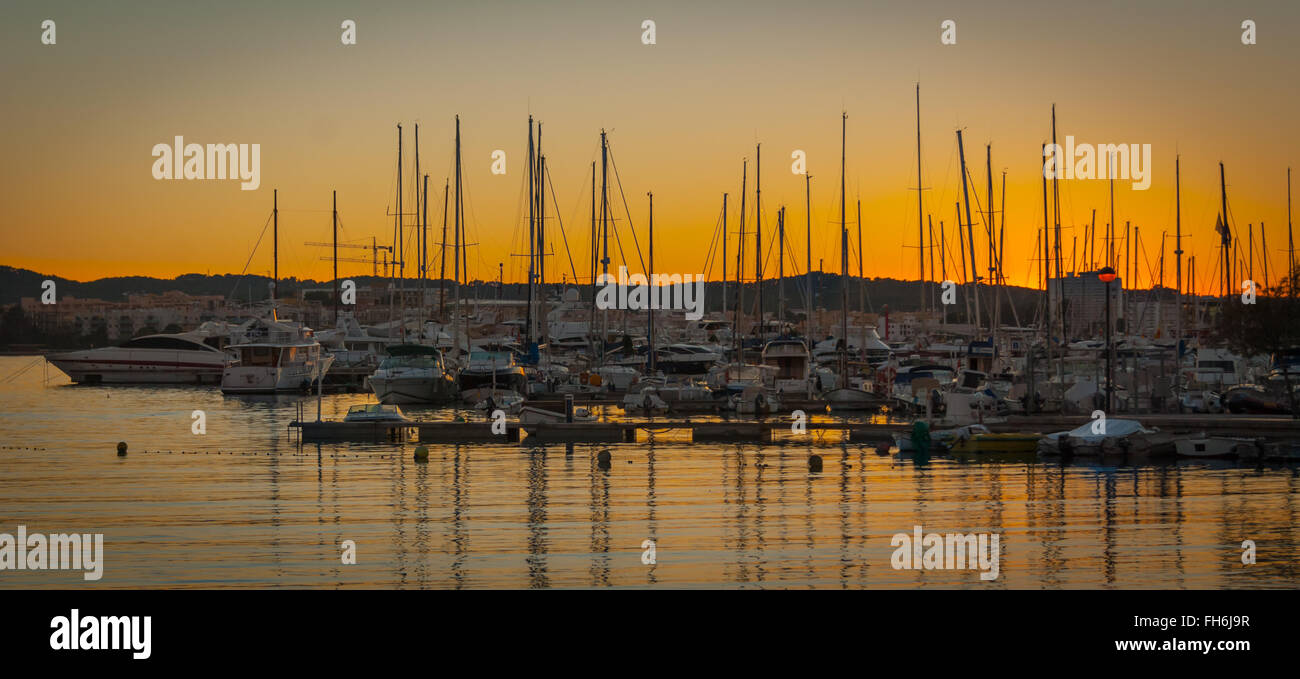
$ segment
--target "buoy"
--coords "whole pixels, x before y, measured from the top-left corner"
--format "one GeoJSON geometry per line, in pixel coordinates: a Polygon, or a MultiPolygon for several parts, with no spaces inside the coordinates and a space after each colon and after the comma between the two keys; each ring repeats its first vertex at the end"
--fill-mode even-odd
{"type": "Polygon", "coordinates": [[[116,449],[118,457],[126,456],[128,447],[126,442],[119,442],[116,449]]]}
{"type": "Polygon", "coordinates": [[[597,458],[598,462],[609,463],[611,459],[611,453],[607,450],[603,450],[598,453],[597,458]]]}
{"type": "Polygon", "coordinates": [[[427,461],[429,453],[428,452],[428,447],[421,445],[416,448],[414,452],[414,456],[415,460],[420,461],[427,461]]]}
{"type": "Polygon", "coordinates": [[[809,457],[808,462],[810,471],[815,472],[820,472],[823,468],[823,461],[821,457],[814,454],[809,457]]]}

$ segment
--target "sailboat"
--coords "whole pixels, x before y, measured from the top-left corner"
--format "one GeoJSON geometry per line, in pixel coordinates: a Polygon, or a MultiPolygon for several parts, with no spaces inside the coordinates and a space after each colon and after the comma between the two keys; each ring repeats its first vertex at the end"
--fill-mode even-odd
{"type": "Polygon", "coordinates": [[[847,113],[842,113],[841,176],[840,224],[841,256],[841,303],[842,325],[840,335],[843,339],[844,345],[839,355],[839,387],[825,392],[824,397],[833,410],[873,410],[886,403],[881,396],[858,387],[849,386],[847,371],[848,343],[848,297],[847,293],[848,275],[848,232],[845,220],[845,146],[847,113]]]}
{"type": "MultiPolygon", "coordinates": [[[[441,350],[436,346],[413,342],[404,342],[386,347],[387,354],[369,379],[370,388],[382,404],[446,403],[453,401],[458,393],[454,372],[446,363],[441,350]]],[[[403,239],[404,227],[401,207],[401,128],[399,124],[398,206],[396,238],[403,239]]],[[[427,243],[427,174],[424,178],[425,194],[421,210],[421,231],[427,243]]],[[[425,250],[421,248],[420,285],[422,303],[426,271],[425,250]]],[[[402,288],[402,333],[405,338],[406,302],[405,287],[403,283],[402,288]]],[[[418,169],[418,128],[417,124],[416,166],[418,169]]]]}
{"type": "Polygon", "coordinates": [[[309,389],[324,377],[334,359],[323,351],[321,344],[315,339],[312,329],[300,323],[278,319],[274,305],[278,296],[278,191],[273,193],[273,222],[274,274],[272,286],[272,306],[270,319],[254,319],[242,325],[232,336],[241,338],[227,347],[227,351],[237,356],[226,364],[222,372],[221,387],[223,393],[234,394],[292,392],[309,389]]]}

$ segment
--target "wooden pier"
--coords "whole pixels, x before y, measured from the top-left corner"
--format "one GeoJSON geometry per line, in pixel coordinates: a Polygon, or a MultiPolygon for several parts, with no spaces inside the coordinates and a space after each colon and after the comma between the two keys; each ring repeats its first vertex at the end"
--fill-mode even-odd
{"type": "MultiPolygon", "coordinates": [[[[767,419],[694,421],[682,419],[646,419],[625,421],[522,424],[514,420],[495,427],[489,420],[467,422],[447,421],[376,422],[294,421],[288,426],[298,429],[304,441],[349,441],[451,443],[516,443],[522,441],[553,443],[614,443],[637,442],[639,432],[688,432],[693,442],[727,442],[772,443],[780,433],[787,439],[794,436],[789,418],[782,416],[773,416],[767,419]]],[[[1300,421],[1285,416],[1199,415],[1148,415],[1132,417],[1147,426],[1177,433],[1204,432],[1211,435],[1259,437],[1275,440],[1300,439],[1300,421]]],[[[876,443],[890,440],[894,433],[911,429],[908,423],[871,423],[836,421],[810,421],[803,424],[807,432],[840,431],[853,443],[876,443]]],[[[1092,421],[1086,416],[1014,416],[1003,422],[990,422],[985,425],[994,432],[1023,432],[1048,433],[1072,429],[1092,421]]]]}

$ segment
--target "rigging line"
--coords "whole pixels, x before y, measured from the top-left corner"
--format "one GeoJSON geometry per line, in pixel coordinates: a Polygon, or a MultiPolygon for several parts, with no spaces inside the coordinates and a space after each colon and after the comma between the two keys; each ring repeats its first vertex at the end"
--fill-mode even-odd
{"type": "Polygon", "coordinates": [[[611,145],[607,144],[609,150],[610,164],[614,172],[616,180],[628,220],[628,227],[632,235],[637,254],[643,270],[646,270],[646,264],[641,251],[634,224],[621,182],[621,178],[618,172],[611,145]]]}
{"type": "Polygon", "coordinates": [[[574,285],[579,285],[579,282],[564,228],[560,214],[558,201],[553,184],[553,178],[548,166],[543,164],[545,177],[550,188],[553,203],[556,207],[556,211],[555,218],[559,226],[564,244],[567,257],[569,261],[574,282],[574,285]]]}
{"type": "Polygon", "coordinates": [[[722,233],[723,215],[721,208],[719,214],[715,222],[715,227],[713,231],[713,236],[706,256],[705,277],[706,281],[710,279],[714,266],[715,255],[719,249],[719,244],[721,239],[726,237],[726,233],[722,233]]]}
{"type": "Polygon", "coordinates": [[[267,217],[260,235],[250,255],[239,275],[231,292],[228,296],[228,299],[233,299],[239,285],[248,269],[249,266],[258,249],[267,229],[270,225],[274,215],[274,211],[267,217]]]}

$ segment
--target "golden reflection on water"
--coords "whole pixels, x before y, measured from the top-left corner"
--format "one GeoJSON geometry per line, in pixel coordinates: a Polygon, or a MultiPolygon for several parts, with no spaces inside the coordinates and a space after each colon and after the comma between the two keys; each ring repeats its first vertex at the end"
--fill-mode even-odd
{"type": "MultiPolygon", "coordinates": [[[[1193,463],[1138,467],[1059,466],[1020,456],[912,459],[832,437],[818,444],[788,439],[777,445],[690,444],[679,434],[644,434],[636,444],[500,445],[433,444],[427,463],[413,460],[414,444],[296,444],[285,430],[298,398],[228,398],[210,389],[43,386],[38,378],[0,389],[0,468],[0,532],[102,532],[105,536],[104,577],[95,583],[67,571],[0,571],[0,587],[315,587],[326,588],[821,587],[1162,588],[1293,587],[1297,578],[1297,468],[1193,463]],[[894,570],[891,535],[911,532],[915,524],[928,533],[1001,533],[1000,577],[987,583],[971,570],[894,570]],[[193,409],[207,412],[207,435],[189,433],[193,409]],[[1256,541],[1257,564],[1241,564],[1241,541],[1256,541]],[[340,562],[344,540],[356,541],[357,564],[340,562]],[[645,540],[655,542],[655,563],[642,563],[645,540]],[[825,459],[822,472],[808,471],[809,454],[825,459]],[[127,458],[112,453],[117,439],[131,443],[127,458]],[[607,469],[596,457],[604,449],[612,456],[607,469]]],[[[322,401],[326,417],[338,417],[365,395],[336,395],[322,401]]],[[[14,361],[0,357],[2,375],[14,361]]]]}

